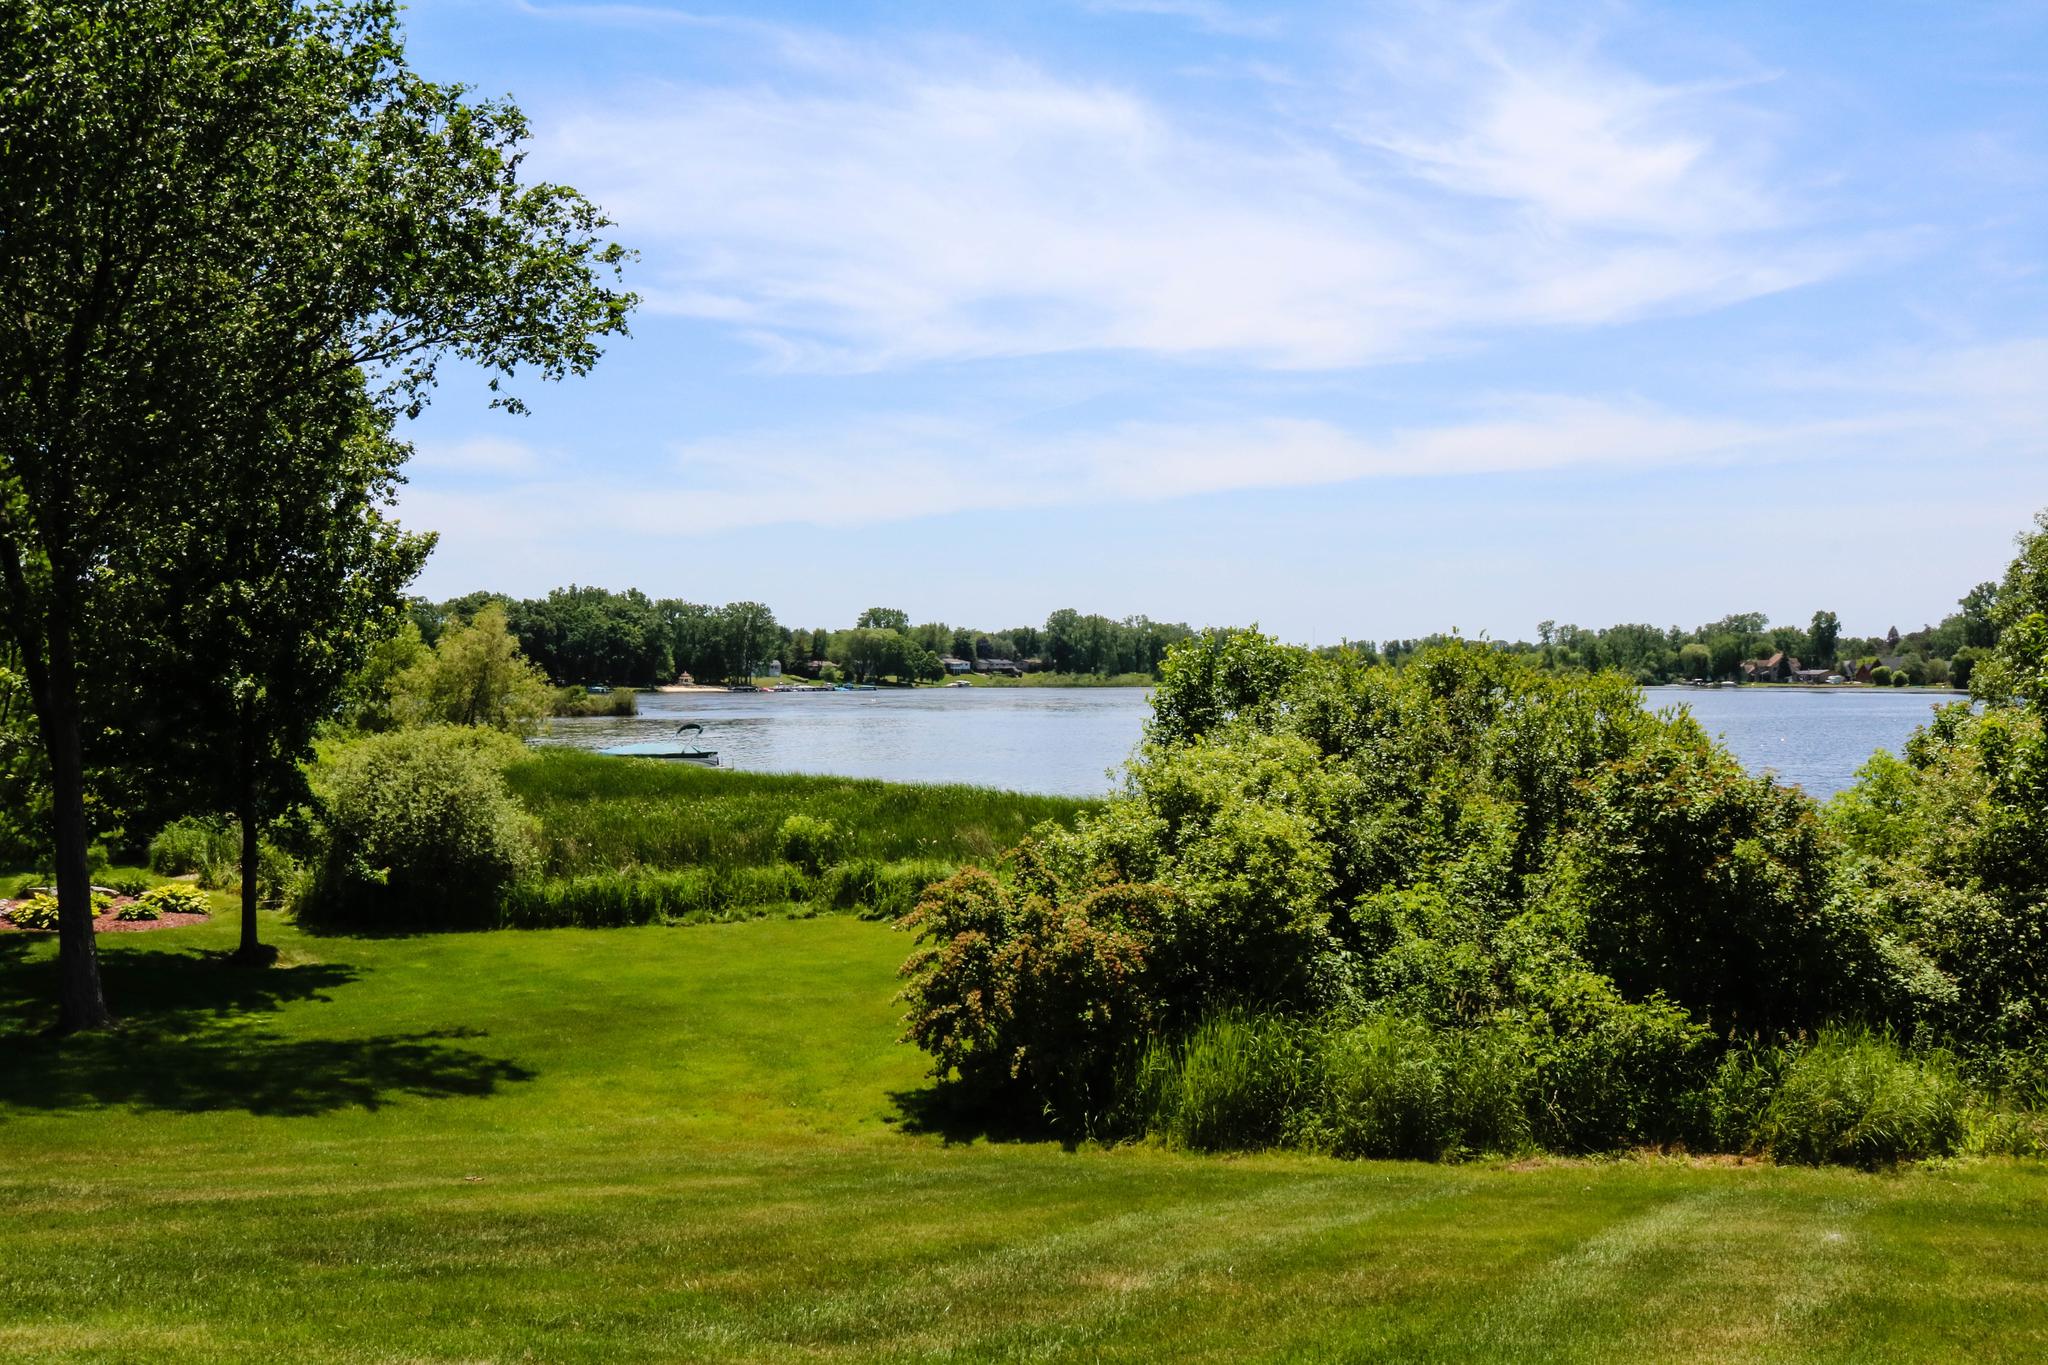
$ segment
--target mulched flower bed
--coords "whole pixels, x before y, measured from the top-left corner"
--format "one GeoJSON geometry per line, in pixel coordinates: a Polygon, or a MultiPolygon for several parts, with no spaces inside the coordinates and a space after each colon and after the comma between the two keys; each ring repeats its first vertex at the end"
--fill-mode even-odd
{"type": "MultiPolygon", "coordinates": [[[[116,895],[107,911],[94,919],[94,926],[97,933],[135,932],[175,928],[205,922],[211,917],[205,913],[161,913],[157,919],[124,921],[117,918],[118,913],[137,898],[116,895]]],[[[13,923],[10,912],[23,900],[0,900],[0,932],[55,933],[55,930],[36,930],[24,928],[13,923]]]]}

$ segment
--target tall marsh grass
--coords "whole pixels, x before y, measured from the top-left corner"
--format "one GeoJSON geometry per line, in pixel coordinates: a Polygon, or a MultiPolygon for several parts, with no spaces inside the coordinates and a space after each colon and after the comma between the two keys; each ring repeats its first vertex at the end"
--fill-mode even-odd
{"type": "Polygon", "coordinates": [[[1212,1015],[1181,1040],[1154,1042],[1139,1063],[1139,1119],[1145,1128],[1175,1144],[1198,1150],[1248,1150],[1279,1145],[1289,1137],[1310,1057],[1300,1026],[1271,1017],[1230,1011],[1212,1015]]]}
{"type": "Polygon", "coordinates": [[[541,749],[507,773],[512,791],[541,824],[539,860],[543,875],[557,877],[640,867],[675,868],[699,865],[764,865],[785,861],[784,823],[792,814],[830,823],[836,832],[833,860],[871,859],[885,863],[925,859],[954,865],[991,859],[1014,846],[1033,827],[1046,820],[1068,823],[1097,802],[959,786],[921,786],[832,777],[736,773],[557,749],[541,749]]]}
{"type": "Polygon", "coordinates": [[[1347,1157],[1403,1157],[1436,1160],[1481,1153],[1519,1151],[1530,1145],[1528,1065],[1509,1036],[1488,1030],[1443,1030],[1401,1016],[1313,1023],[1228,1011],[1208,1018],[1181,1040],[1153,1042],[1138,1064],[1134,1125],[1179,1146],[1200,1150],[1240,1150],[1287,1145],[1347,1157]]]}
{"type": "MultiPolygon", "coordinates": [[[[1509,1027],[1442,1028],[1401,1015],[1352,1020],[1293,1021],[1232,1010],[1211,1016],[1181,1039],[1154,1039],[1135,1065],[1125,1126],[1189,1149],[1219,1151],[1289,1147],[1337,1156],[1442,1160],[1541,1148],[1545,1101],[1527,1040],[1509,1027]]],[[[1948,1052],[1903,1047],[1889,1032],[1837,1024],[1809,1043],[1741,1046],[1730,1050],[1715,1073],[1680,1105],[1690,1113],[1688,1142],[1700,1150],[1759,1153],[1788,1164],[1850,1164],[1868,1168],[1951,1155],[2048,1156],[2048,1045],[1988,1059],[1974,1082],[1948,1052]]]]}
{"type": "Polygon", "coordinates": [[[1826,1027],[1811,1045],[1795,1055],[1775,1088],[1757,1131],[1757,1145],[1779,1161],[1807,1164],[1842,1163],[1869,1167],[1955,1153],[1963,1146],[1970,1091],[1953,1057],[1943,1051],[1909,1052],[1890,1033],[1857,1024],[1826,1027]]]}
{"type": "Polygon", "coordinates": [[[1482,1029],[1446,1030],[1400,1016],[1384,1016],[1323,1033],[1317,1050],[1318,1076],[1307,1125],[1307,1145],[1342,1157],[1402,1157],[1436,1160],[1477,1153],[1519,1151],[1530,1144],[1528,1108],[1532,1072],[1522,1052],[1509,1035],[1482,1029]]]}
{"type": "Polygon", "coordinates": [[[756,865],[704,865],[674,869],[636,868],[523,881],[510,888],[502,898],[496,925],[507,928],[616,927],[645,924],[716,922],[771,907],[858,911],[865,918],[890,919],[906,914],[926,886],[952,873],[949,865],[918,861],[888,863],[863,860],[811,873],[791,863],[756,865]]]}

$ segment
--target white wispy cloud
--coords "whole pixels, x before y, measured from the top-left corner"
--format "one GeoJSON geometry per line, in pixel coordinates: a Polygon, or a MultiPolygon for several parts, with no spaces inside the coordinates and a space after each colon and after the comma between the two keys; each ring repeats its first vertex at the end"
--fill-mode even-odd
{"type": "Polygon", "coordinates": [[[542,464],[539,452],[524,442],[497,436],[477,436],[455,441],[432,441],[417,443],[409,467],[416,473],[430,476],[447,474],[474,475],[522,476],[539,472],[542,464]]]}
{"type": "Polygon", "coordinates": [[[1217,358],[1276,368],[1339,368],[1419,355],[1505,328],[1586,327],[1668,311],[1706,309],[1827,277],[1851,266],[1862,247],[1804,228],[1795,190],[1774,179],[1768,147],[1726,83],[1661,84],[1608,61],[1588,42],[1501,41],[1482,21],[1412,23],[1401,38],[1353,45],[1349,70],[1269,119],[1218,124],[1139,87],[1071,77],[985,46],[941,40],[880,50],[788,29],[762,47],[766,68],[746,83],[676,83],[561,112],[549,121],[540,158],[603,202],[648,257],[642,283],[652,308],[727,325],[788,368],[873,369],[961,359],[1092,351],[1217,358]]]}
{"type": "Polygon", "coordinates": [[[1095,13],[1116,13],[1155,16],[1183,21],[1205,32],[1234,37],[1271,37],[1283,31],[1284,25],[1279,16],[1270,12],[1259,12],[1257,8],[1224,4],[1217,0],[1086,0],[1085,9],[1095,13]]]}
{"type": "Polygon", "coordinates": [[[1500,398],[1469,419],[1368,434],[1326,420],[1269,415],[1210,422],[1127,422],[1088,432],[1035,438],[960,419],[884,416],[827,427],[799,425],[676,444],[669,473],[630,480],[513,480],[485,490],[416,488],[406,494],[407,513],[464,538],[517,539],[568,524],[587,532],[672,537],[782,524],[864,525],[965,512],[1147,502],[1210,494],[1341,484],[1377,478],[1503,474],[1595,467],[1637,472],[1680,464],[1759,458],[1791,451],[1812,455],[1912,423],[1907,415],[1755,422],[1674,412],[1649,403],[1534,395],[1500,398]]]}

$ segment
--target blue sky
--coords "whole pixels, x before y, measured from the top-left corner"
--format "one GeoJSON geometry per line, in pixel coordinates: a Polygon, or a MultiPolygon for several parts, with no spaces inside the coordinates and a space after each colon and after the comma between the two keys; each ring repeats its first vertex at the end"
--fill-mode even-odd
{"type": "Polygon", "coordinates": [[[1689,624],[1751,609],[1797,624],[1824,606],[1858,634],[1937,620],[1970,584],[1997,574],[2048,487],[2048,5],[1231,5],[1218,0],[1079,0],[1031,5],[753,3],[728,10],[566,0],[426,0],[408,13],[414,65],[518,100],[533,122],[532,171],[580,187],[613,213],[645,306],[591,377],[530,390],[531,417],[489,412],[478,380],[453,373],[419,423],[403,517],[443,535],[420,589],[437,597],[485,586],[526,595],[572,580],[708,601],[759,598],[792,625],[841,625],[872,603],[984,627],[1038,621],[1058,606],[1212,624],[1258,621],[1289,639],[1385,638],[1445,629],[1528,637],[1539,620],[1689,624]]]}

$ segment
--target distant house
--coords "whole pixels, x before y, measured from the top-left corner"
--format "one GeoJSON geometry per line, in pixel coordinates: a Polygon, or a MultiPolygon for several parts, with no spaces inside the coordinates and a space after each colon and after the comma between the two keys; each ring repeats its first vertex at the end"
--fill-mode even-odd
{"type": "Polygon", "coordinates": [[[799,666],[801,671],[809,678],[815,679],[823,675],[826,670],[832,667],[828,660],[815,658],[804,662],[799,666]]]}
{"type": "Polygon", "coordinates": [[[953,656],[942,656],[939,661],[945,672],[950,675],[966,674],[974,670],[974,664],[967,660],[953,656]]]}
{"type": "Polygon", "coordinates": [[[978,659],[972,665],[973,671],[993,676],[1021,676],[1024,670],[1017,661],[1004,659],[978,659]]]}
{"type": "Polygon", "coordinates": [[[1858,662],[1848,676],[1847,680],[1856,683],[1868,683],[1872,680],[1873,661],[1865,660],[1858,662]]]}
{"type": "Polygon", "coordinates": [[[1767,658],[1744,661],[1741,666],[1742,677],[1745,682],[1790,682],[1801,670],[1799,661],[1780,650],[1767,658]]]}
{"type": "Polygon", "coordinates": [[[1822,684],[1834,680],[1831,670],[1823,668],[1798,669],[1794,675],[1794,681],[1809,684],[1822,684]]]}

